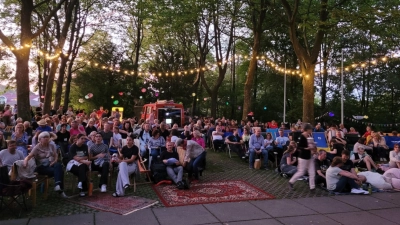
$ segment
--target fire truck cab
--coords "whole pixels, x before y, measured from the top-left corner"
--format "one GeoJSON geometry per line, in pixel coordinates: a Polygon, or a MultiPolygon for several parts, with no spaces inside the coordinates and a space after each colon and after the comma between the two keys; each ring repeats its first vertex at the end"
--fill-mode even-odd
{"type": "Polygon", "coordinates": [[[163,100],[158,100],[157,102],[144,105],[141,112],[141,119],[145,120],[149,119],[152,112],[154,113],[154,119],[158,119],[159,123],[163,121],[167,124],[173,125],[173,124],[177,123],[179,127],[183,126],[185,122],[185,118],[184,109],[182,104],[174,103],[174,101],[170,100],[171,101],[163,100]]]}

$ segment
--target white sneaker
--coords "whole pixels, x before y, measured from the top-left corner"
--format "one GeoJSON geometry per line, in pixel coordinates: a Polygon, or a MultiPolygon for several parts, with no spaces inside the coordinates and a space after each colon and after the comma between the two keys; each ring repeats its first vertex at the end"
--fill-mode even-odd
{"type": "Polygon", "coordinates": [[[58,192],[62,191],[60,187],[60,185],[56,185],[54,188],[54,191],[58,192]]]}
{"type": "Polygon", "coordinates": [[[104,183],[101,187],[101,192],[104,192],[102,193],[107,192],[106,186],[107,187],[104,183]]]}
{"type": "Polygon", "coordinates": [[[61,192],[60,195],[61,198],[70,198],[64,193],[66,192],[61,192]]]}
{"type": "Polygon", "coordinates": [[[351,188],[351,193],[354,194],[370,194],[368,192],[361,189],[359,189],[353,188],[352,190],[351,188]]]}
{"type": "Polygon", "coordinates": [[[78,189],[82,189],[82,182],[79,182],[77,186],[78,189]]]}
{"type": "Polygon", "coordinates": [[[85,192],[80,192],[79,196],[80,194],[80,197],[84,197],[86,195],[85,192]]]}

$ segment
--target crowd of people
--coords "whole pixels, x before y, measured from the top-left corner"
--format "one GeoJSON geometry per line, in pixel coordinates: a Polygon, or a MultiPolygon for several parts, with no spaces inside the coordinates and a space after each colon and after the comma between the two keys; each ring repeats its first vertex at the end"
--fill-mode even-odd
{"type": "Polygon", "coordinates": [[[107,192],[107,188],[110,171],[117,167],[118,173],[114,197],[125,196],[125,191],[130,185],[129,175],[138,171],[138,162],[163,163],[167,173],[178,189],[188,188],[190,182],[197,182],[202,169],[206,168],[206,148],[213,148],[216,152],[228,148],[241,158],[248,161],[249,169],[255,169],[256,161],[262,169],[269,170],[274,162],[282,176],[290,178],[288,188],[293,191],[296,180],[307,175],[310,191],[320,186],[330,191],[366,194],[365,190],[359,189],[362,182],[374,182],[372,178],[378,174],[386,183],[386,187],[396,188],[400,177],[396,175],[400,167],[400,156],[398,144],[390,152],[381,133],[372,131],[370,126],[351,149],[346,138],[346,134],[359,134],[351,127],[348,132],[343,124],[323,127],[320,123],[313,125],[299,121],[291,125],[283,124],[279,126],[276,121],[261,123],[259,121],[243,120],[239,122],[222,117],[215,119],[210,117],[190,118],[181,131],[176,124],[167,124],[154,118],[145,119],[131,118],[122,118],[118,111],[112,113],[111,117],[102,107],[87,115],[82,111],[75,112],[70,107],[64,112],[61,107],[52,115],[43,114],[38,106],[33,122],[24,121],[16,116],[6,123],[13,128],[4,136],[5,123],[0,121],[0,143],[2,150],[0,154],[0,163],[10,168],[15,161],[22,160],[25,168],[32,159],[36,162],[37,173],[54,177],[55,189],[64,198],[64,174],[66,170],[78,177],[79,196],[85,196],[88,190],[87,171],[98,171],[100,175],[99,187],[101,192],[107,192]],[[324,132],[330,149],[321,150],[317,149],[313,140],[313,132],[324,132]],[[386,162],[388,157],[390,161],[386,167],[375,163],[377,161],[386,162]],[[374,173],[357,174],[356,168],[374,173]],[[188,171],[188,180],[183,179],[183,171],[188,171]],[[184,150],[182,158],[178,153],[179,147],[184,150]],[[269,132],[272,129],[278,130],[276,136],[269,132]]]}

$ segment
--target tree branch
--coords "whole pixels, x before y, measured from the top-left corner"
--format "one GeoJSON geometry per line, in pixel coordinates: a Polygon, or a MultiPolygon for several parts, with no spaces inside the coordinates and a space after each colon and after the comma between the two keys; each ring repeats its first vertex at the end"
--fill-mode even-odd
{"type": "Polygon", "coordinates": [[[61,7],[62,5],[65,1],[66,0],[61,0],[59,4],[57,4],[57,5],[51,12],[44,21],[44,23],[43,23],[41,28],[35,33],[32,35],[32,39],[33,39],[40,35],[46,28],[51,19],[57,12],[61,7]]]}

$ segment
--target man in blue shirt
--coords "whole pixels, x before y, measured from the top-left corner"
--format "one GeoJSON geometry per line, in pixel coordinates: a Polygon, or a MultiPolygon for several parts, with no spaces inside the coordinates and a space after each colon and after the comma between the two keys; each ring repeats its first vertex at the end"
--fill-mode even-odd
{"type": "Polygon", "coordinates": [[[314,132],[325,132],[325,130],[321,127],[321,123],[317,123],[313,131],[314,132]]]}
{"type": "Polygon", "coordinates": [[[284,151],[286,150],[290,142],[289,138],[284,136],[284,132],[281,128],[278,132],[279,134],[280,135],[276,137],[275,141],[275,145],[274,152],[277,152],[277,161],[280,162],[282,156],[284,151]]]}
{"type": "Polygon", "coordinates": [[[139,135],[140,147],[140,153],[143,158],[146,154],[147,149],[149,140],[150,140],[151,134],[150,128],[150,124],[146,123],[144,126],[144,130],[141,131],[139,135]]]}
{"type": "Polygon", "coordinates": [[[47,131],[48,132],[53,132],[53,129],[49,126],[47,124],[45,120],[46,119],[41,119],[37,124],[39,125],[37,129],[36,128],[36,132],[40,131],[41,132],[47,131]]]}
{"type": "Polygon", "coordinates": [[[261,129],[256,129],[254,134],[251,135],[249,142],[249,167],[250,169],[254,169],[255,156],[257,155],[258,156],[263,155],[264,159],[263,161],[264,169],[268,170],[268,151],[264,149],[263,145],[264,139],[264,138],[261,134],[261,129]]]}

